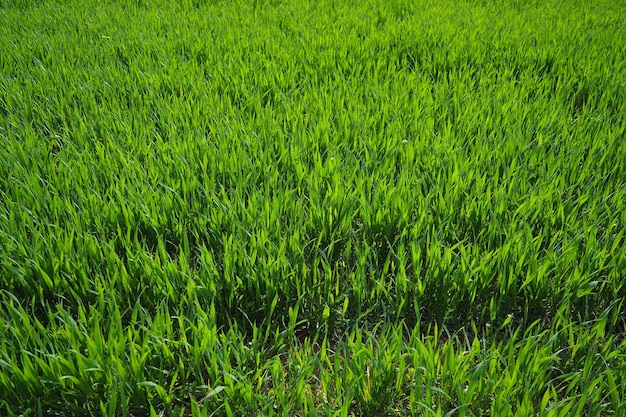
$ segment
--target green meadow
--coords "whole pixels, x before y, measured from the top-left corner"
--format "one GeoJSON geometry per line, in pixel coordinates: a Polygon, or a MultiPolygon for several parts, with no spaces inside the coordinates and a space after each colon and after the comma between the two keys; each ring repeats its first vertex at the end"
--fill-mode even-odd
{"type": "Polygon", "coordinates": [[[626,416],[626,3],[622,1],[410,0],[0,0],[0,416],[340,416],[542,416],[626,416]]]}

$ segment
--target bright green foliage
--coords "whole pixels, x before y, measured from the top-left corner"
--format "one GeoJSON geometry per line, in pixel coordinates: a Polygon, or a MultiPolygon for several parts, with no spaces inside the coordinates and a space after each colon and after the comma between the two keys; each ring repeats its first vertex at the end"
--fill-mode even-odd
{"type": "Polygon", "coordinates": [[[274,415],[368,416],[618,416],[626,413],[626,7],[624,1],[283,0],[107,0],[0,0],[0,415],[197,416],[274,415]]]}

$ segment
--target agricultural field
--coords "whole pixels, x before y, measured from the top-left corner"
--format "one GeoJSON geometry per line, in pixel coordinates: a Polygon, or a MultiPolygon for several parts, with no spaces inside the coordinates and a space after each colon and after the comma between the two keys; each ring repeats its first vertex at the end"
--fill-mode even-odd
{"type": "Polygon", "coordinates": [[[626,416],[626,1],[486,0],[0,0],[0,415],[5,416],[559,416],[626,416]]]}

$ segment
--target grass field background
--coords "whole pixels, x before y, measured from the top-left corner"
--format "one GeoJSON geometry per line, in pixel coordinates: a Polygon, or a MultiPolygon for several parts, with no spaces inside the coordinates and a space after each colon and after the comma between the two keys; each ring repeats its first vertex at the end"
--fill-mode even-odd
{"type": "Polygon", "coordinates": [[[0,0],[0,415],[189,416],[310,415],[333,416],[620,416],[626,413],[626,4],[622,1],[381,1],[185,1],[25,1],[0,0]]]}

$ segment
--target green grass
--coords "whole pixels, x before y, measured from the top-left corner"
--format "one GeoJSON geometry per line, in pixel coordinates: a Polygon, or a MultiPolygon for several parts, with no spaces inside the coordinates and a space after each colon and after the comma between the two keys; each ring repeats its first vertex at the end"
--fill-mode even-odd
{"type": "Polygon", "coordinates": [[[621,416],[626,410],[626,30],[624,1],[533,1],[328,0],[28,1],[0,0],[0,415],[197,416],[271,415],[372,416],[621,416]]]}

